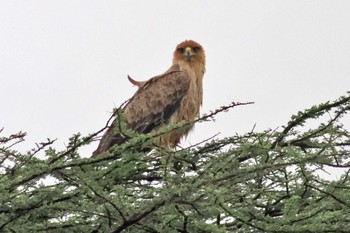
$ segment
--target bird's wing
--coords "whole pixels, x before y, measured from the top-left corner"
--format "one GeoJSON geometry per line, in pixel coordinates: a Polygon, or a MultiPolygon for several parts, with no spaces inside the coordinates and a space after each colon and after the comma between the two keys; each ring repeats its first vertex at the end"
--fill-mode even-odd
{"type": "MultiPolygon", "coordinates": [[[[185,72],[173,67],[163,74],[150,79],[141,87],[137,91],[124,108],[124,115],[129,128],[139,133],[147,133],[163,124],[168,122],[173,113],[179,108],[181,101],[188,91],[190,83],[189,75],[185,72]]],[[[117,124],[116,120],[103,136],[97,149],[93,154],[93,156],[107,150],[115,144],[121,144],[127,140],[124,135],[115,132],[113,125],[117,124]]]]}
{"type": "Polygon", "coordinates": [[[151,79],[141,88],[137,91],[130,101],[125,107],[124,114],[130,128],[139,133],[147,133],[159,126],[167,122],[172,115],[180,105],[182,99],[188,92],[190,81],[188,74],[186,72],[177,70],[178,71],[171,71],[151,79]]]}

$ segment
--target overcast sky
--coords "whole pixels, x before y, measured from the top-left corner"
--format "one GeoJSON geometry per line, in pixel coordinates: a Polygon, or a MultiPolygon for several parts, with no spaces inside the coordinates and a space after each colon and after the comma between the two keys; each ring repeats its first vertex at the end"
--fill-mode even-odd
{"type": "MultiPolygon", "coordinates": [[[[127,74],[139,80],[144,80],[164,72],[171,64],[173,51],[177,44],[186,39],[192,39],[200,43],[205,48],[207,58],[202,112],[207,112],[232,101],[255,101],[254,105],[240,107],[217,117],[217,121],[199,124],[184,144],[196,143],[220,132],[221,137],[250,131],[255,123],[257,131],[278,127],[287,123],[291,115],[312,105],[337,98],[350,90],[350,1],[323,0],[305,1],[260,0],[194,1],[147,1],[55,0],[0,0],[0,127],[5,127],[2,136],[21,131],[28,132],[27,141],[16,148],[27,151],[37,142],[58,138],[55,148],[63,149],[69,137],[78,132],[86,135],[102,128],[109,117],[112,109],[127,100],[137,90],[127,80],[127,74]]],[[[86,157],[96,148],[95,144],[85,149],[86,157]]]]}

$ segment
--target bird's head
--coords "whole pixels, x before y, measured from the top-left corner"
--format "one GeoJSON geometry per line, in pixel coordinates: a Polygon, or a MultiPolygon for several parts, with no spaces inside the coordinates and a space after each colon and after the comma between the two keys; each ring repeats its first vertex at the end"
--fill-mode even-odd
{"type": "Polygon", "coordinates": [[[176,48],[174,52],[174,63],[176,63],[180,61],[184,61],[190,63],[195,63],[199,62],[199,63],[204,65],[205,63],[205,54],[202,46],[196,42],[192,40],[188,40],[181,42],[176,48]]]}

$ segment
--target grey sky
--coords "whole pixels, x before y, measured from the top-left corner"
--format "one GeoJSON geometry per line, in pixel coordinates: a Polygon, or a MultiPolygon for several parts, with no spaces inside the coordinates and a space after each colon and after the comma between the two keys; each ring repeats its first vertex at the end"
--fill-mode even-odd
{"type": "MultiPolygon", "coordinates": [[[[312,105],[344,95],[350,88],[350,1],[280,1],[247,0],[237,1],[230,0],[224,1],[142,1],[38,0],[34,1],[2,0],[0,4],[0,105],[1,109],[0,126],[5,128],[4,134],[10,134],[22,130],[28,133],[27,142],[17,148],[24,150],[34,147],[34,142],[44,141],[47,137],[59,139],[55,146],[62,149],[72,134],[79,132],[85,135],[103,127],[113,108],[128,99],[137,90],[127,80],[127,73],[139,80],[147,79],[166,70],[171,64],[173,50],[178,43],[186,39],[192,39],[202,44],[206,51],[207,59],[207,71],[204,78],[204,100],[202,113],[234,101],[256,101],[254,105],[240,107],[217,117],[217,121],[199,124],[185,143],[196,143],[221,131],[220,137],[247,132],[257,123],[256,131],[273,128],[286,123],[291,115],[312,105]]],[[[86,156],[95,148],[95,143],[85,150],[86,156]]]]}

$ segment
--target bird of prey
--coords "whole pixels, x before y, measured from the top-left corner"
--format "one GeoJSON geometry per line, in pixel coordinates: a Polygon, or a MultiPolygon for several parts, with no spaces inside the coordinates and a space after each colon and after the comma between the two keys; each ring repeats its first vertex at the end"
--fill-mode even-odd
{"type": "MultiPolygon", "coordinates": [[[[164,125],[177,123],[181,121],[193,121],[199,114],[200,107],[202,103],[202,81],[205,70],[205,54],[202,46],[198,43],[192,40],[186,40],[178,44],[173,54],[173,62],[171,67],[162,74],[154,77],[146,81],[137,81],[129,77],[129,81],[138,87],[137,91],[127,103],[123,109],[123,113],[127,126],[135,132],[145,134],[158,129],[164,125]]],[[[94,151],[92,157],[106,151],[115,144],[120,144],[126,141],[126,137],[116,130],[117,119],[112,124],[101,138],[98,148],[94,151]]],[[[175,130],[157,137],[156,140],[157,145],[172,148],[176,147],[179,143],[181,138],[187,135],[193,127],[192,125],[175,130]]]]}

